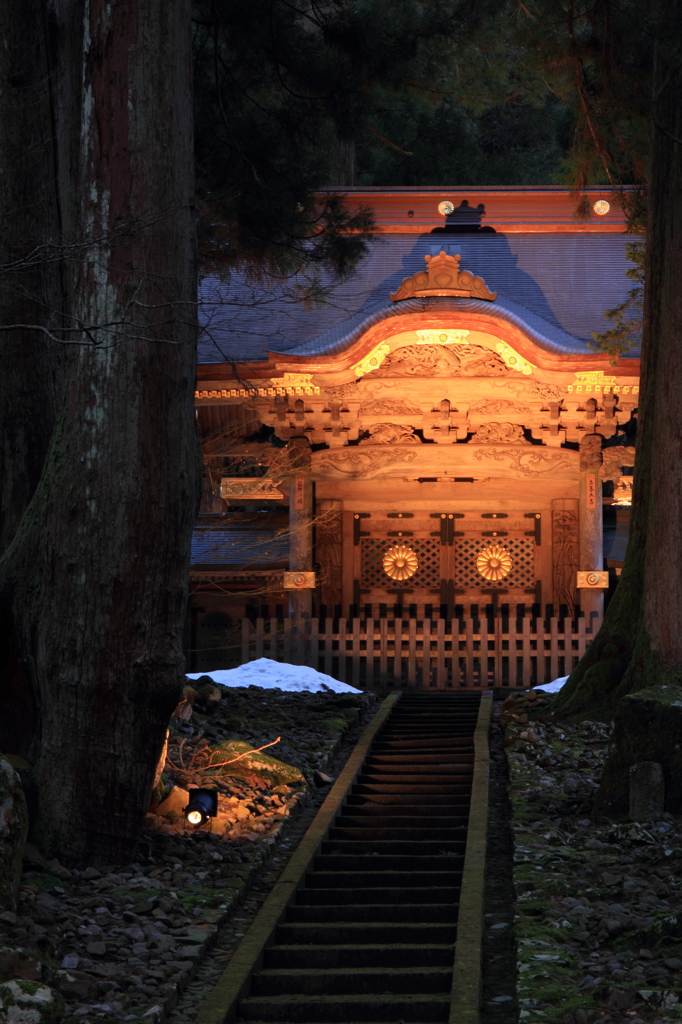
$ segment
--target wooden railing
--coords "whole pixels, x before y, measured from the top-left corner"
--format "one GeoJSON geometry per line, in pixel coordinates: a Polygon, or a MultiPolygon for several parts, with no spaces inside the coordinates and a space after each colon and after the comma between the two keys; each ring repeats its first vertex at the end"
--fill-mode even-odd
{"type": "Polygon", "coordinates": [[[429,687],[526,687],[545,683],[569,674],[595,636],[601,623],[598,619],[506,618],[499,614],[493,618],[456,618],[451,620],[381,619],[314,619],[298,624],[289,619],[244,619],[242,633],[242,664],[263,657],[287,663],[309,665],[340,681],[364,688],[408,686],[429,687]]]}

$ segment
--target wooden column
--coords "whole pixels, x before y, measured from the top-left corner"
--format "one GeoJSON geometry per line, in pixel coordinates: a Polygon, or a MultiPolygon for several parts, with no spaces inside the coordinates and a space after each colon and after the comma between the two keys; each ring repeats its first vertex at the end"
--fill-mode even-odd
{"type": "MultiPolygon", "coordinates": [[[[579,534],[579,569],[585,571],[603,571],[603,525],[601,477],[599,471],[602,462],[601,449],[601,435],[591,434],[582,439],[580,446],[579,534]]],[[[604,591],[581,588],[579,592],[580,604],[585,616],[589,620],[595,613],[600,619],[604,615],[604,591]]]]}
{"type": "MultiPolygon", "coordinates": [[[[300,472],[290,477],[289,532],[289,572],[312,572],[313,565],[313,485],[309,472],[300,472]]],[[[312,610],[312,588],[289,591],[289,615],[295,621],[311,619],[312,610]]]]}

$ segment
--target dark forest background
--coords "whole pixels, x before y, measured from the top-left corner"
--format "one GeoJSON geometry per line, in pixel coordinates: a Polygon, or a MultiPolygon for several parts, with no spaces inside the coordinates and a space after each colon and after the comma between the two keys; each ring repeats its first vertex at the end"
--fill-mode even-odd
{"type": "Polygon", "coordinates": [[[648,127],[646,105],[651,68],[651,41],[640,9],[628,0],[618,5],[598,0],[581,5],[545,0],[536,3],[432,0],[293,2],[286,0],[195,0],[193,21],[196,159],[199,192],[204,204],[201,220],[201,253],[209,265],[247,265],[261,273],[287,274],[302,264],[324,263],[342,273],[349,271],[363,250],[362,233],[371,230],[371,215],[333,198],[322,208],[312,198],[316,188],[358,186],[564,185],[575,191],[578,217],[590,214],[580,192],[596,184],[623,194],[633,229],[641,225],[648,127]]]}

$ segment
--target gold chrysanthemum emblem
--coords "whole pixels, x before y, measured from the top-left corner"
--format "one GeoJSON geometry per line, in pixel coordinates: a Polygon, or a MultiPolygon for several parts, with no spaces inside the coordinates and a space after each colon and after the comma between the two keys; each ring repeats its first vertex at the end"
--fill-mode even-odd
{"type": "Polygon", "coordinates": [[[512,568],[513,561],[509,552],[499,544],[493,544],[480,551],[476,559],[476,567],[479,573],[485,578],[492,581],[497,581],[508,575],[512,568]]]}
{"type": "Polygon", "coordinates": [[[414,575],[418,569],[419,563],[417,556],[413,549],[402,543],[393,546],[386,551],[383,558],[383,569],[387,575],[396,580],[404,580],[414,575]]]}

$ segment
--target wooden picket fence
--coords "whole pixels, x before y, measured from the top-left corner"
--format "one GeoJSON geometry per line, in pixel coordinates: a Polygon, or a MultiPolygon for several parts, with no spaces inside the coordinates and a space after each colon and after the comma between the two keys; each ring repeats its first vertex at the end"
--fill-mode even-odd
{"type": "Polygon", "coordinates": [[[601,623],[595,616],[589,623],[586,619],[505,618],[498,613],[494,618],[455,618],[451,620],[381,619],[313,619],[299,624],[290,619],[257,619],[255,625],[246,617],[242,624],[242,664],[263,657],[291,664],[309,665],[338,680],[361,688],[411,686],[432,688],[523,687],[542,684],[569,674],[596,634],[601,623]]]}

